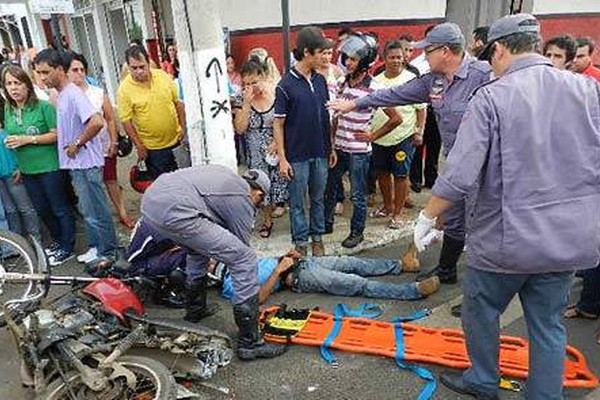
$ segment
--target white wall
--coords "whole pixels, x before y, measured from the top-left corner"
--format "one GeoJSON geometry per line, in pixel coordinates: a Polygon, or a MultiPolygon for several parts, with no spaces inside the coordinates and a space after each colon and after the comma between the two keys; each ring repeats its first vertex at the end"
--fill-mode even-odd
{"type": "Polygon", "coordinates": [[[600,0],[534,0],[533,10],[533,14],[539,15],[550,14],[568,14],[600,12],[600,0]]]}
{"type": "MultiPolygon", "coordinates": [[[[446,9],[446,0],[403,0],[298,0],[290,0],[290,19],[292,25],[301,24],[346,22],[372,20],[385,20],[444,18],[446,9]]],[[[220,5],[220,12],[223,25],[233,30],[281,26],[281,0],[221,0],[220,5]]]]}

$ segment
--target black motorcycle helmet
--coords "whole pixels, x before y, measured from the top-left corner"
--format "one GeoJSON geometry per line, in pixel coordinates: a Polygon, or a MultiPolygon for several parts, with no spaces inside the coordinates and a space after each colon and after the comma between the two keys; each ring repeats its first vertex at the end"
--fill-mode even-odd
{"type": "Polygon", "coordinates": [[[126,157],[130,154],[131,154],[133,148],[133,144],[131,140],[128,136],[120,134],[118,135],[117,144],[117,153],[118,157],[122,157],[120,158],[126,157]]]}
{"type": "Polygon", "coordinates": [[[360,33],[353,33],[344,40],[340,49],[341,56],[341,60],[344,65],[347,57],[355,57],[359,59],[358,70],[356,71],[364,71],[369,69],[375,61],[377,57],[377,43],[375,38],[371,35],[360,33]]]}

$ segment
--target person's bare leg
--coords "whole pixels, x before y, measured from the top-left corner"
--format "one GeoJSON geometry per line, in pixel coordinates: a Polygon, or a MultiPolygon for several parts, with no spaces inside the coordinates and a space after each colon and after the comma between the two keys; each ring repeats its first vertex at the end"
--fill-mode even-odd
{"type": "Polygon", "coordinates": [[[393,216],[393,220],[400,221],[402,215],[402,211],[409,194],[409,179],[406,177],[398,177],[394,179],[394,199],[393,216]]]}
{"type": "Polygon", "coordinates": [[[121,188],[117,181],[104,181],[105,185],[110,198],[113,204],[121,222],[123,222],[127,227],[132,228],[134,224],[134,220],[127,214],[125,207],[121,188]]]}
{"type": "Polygon", "coordinates": [[[390,173],[384,172],[379,172],[377,176],[378,181],[380,189],[382,194],[383,202],[384,209],[386,213],[390,213],[394,210],[394,206],[392,196],[392,178],[390,173]]]}

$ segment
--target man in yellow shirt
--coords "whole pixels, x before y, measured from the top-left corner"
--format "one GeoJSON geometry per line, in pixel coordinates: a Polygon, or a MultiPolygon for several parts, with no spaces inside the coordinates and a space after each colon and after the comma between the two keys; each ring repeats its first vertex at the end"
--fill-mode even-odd
{"type": "MultiPolygon", "coordinates": [[[[421,145],[426,113],[426,104],[395,107],[401,116],[403,123],[390,132],[373,143],[373,164],[382,194],[384,206],[373,213],[373,217],[392,217],[389,224],[390,229],[401,229],[401,214],[409,193],[409,182],[408,178],[415,149],[415,145],[421,145]],[[394,192],[392,197],[392,187],[394,192]]],[[[384,51],[385,71],[373,78],[386,87],[401,85],[415,78],[415,74],[406,69],[407,60],[401,41],[393,40],[387,42],[384,51]]],[[[388,119],[380,108],[375,114],[371,126],[372,131],[379,129],[388,119]]]]}
{"type": "Polygon", "coordinates": [[[161,70],[151,69],[148,55],[142,46],[132,46],[125,51],[126,61],[131,72],[121,83],[118,92],[118,111],[123,127],[136,147],[139,160],[145,160],[149,173],[155,178],[165,172],[173,171],[177,169],[176,161],[172,150],[178,145],[181,139],[185,121],[183,105],[179,100],[177,89],[170,76],[161,70]]]}

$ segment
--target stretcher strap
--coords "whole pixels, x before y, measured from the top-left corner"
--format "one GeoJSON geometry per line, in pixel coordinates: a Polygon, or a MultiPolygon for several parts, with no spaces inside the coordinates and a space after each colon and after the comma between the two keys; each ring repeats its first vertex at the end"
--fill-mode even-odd
{"type": "Polygon", "coordinates": [[[344,304],[337,304],[335,308],[334,317],[334,325],[331,331],[321,346],[320,351],[322,358],[329,364],[335,367],[339,365],[336,358],[331,351],[330,348],[333,342],[340,332],[342,325],[342,321],[344,317],[361,317],[371,319],[376,318],[384,312],[380,306],[373,304],[366,303],[361,305],[355,310],[344,304]]]}
{"type": "Polygon", "coordinates": [[[436,390],[437,383],[435,378],[430,371],[422,367],[404,363],[404,358],[405,348],[403,331],[402,327],[402,323],[420,319],[430,314],[430,310],[426,309],[410,316],[397,318],[393,320],[394,326],[396,346],[396,353],[395,360],[397,364],[401,369],[405,369],[413,372],[426,381],[426,383],[419,395],[418,400],[427,400],[431,398],[436,390]]]}

